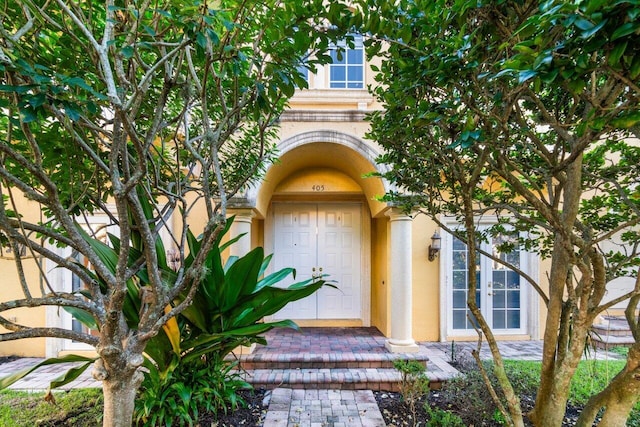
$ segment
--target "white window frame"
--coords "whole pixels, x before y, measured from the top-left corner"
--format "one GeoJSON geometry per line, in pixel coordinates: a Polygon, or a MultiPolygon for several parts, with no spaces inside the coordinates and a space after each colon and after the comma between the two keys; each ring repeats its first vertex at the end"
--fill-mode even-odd
{"type": "Polygon", "coordinates": [[[336,64],[330,62],[328,73],[328,88],[338,90],[361,90],[365,89],[366,76],[365,75],[365,58],[363,41],[363,35],[352,34],[354,47],[350,47],[346,41],[341,41],[336,45],[330,47],[330,55],[337,58],[341,56],[341,62],[336,64]],[[350,80],[349,75],[349,67],[360,67],[361,80],[350,80]],[[333,80],[333,71],[338,68],[344,68],[344,80],[333,80]],[[351,52],[360,52],[361,61],[357,62],[351,63],[349,59],[351,52]],[[344,85],[344,87],[334,86],[334,84],[344,85]],[[357,85],[355,88],[353,85],[357,85]]]}

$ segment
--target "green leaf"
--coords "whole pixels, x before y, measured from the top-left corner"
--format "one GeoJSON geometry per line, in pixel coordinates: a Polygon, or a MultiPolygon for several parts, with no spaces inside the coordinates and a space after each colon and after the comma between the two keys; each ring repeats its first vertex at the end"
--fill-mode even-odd
{"type": "Polygon", "coordinates": [[[581,37],[585,39],[590,37],[603,28],[607,21],[606,18],[599,23],[591,28],[586,30],[582,32],[581,37]]]}
{"type": "Polygon", "coordinates": [[[132,58],[134,54],[134,50],[133,46],[129,45],[131,46],[127,46],[121,49],[121,55],[124,57],[122,58],[128,59],[132,58]]]}
{"type": "MultiPolygon", "coordinates": [[[[50,358],[33,366],[0,379],[0,390],[4,389],[41,367],[44,366],[59,364],[73,362],[88,362],[90,366],[97,358],[88,357],[70,354],[59,358],[50,358]]],[[[59,382],[59,379],[54,380],[59,382]]]]}
{"type": "Polygon", "coordinates": [[[55,379],[50,383],[49,388],[52,389],[68,384],[76,379],[91,366],[92,366],[95,360],[91,360],[78,366],[73,367],[68,370],[63,374],[55,379]]]}
{"type": "Polygon", "coordinates": [[[611,121],[611,125],[616,128],[623,129],[629,129],[639,124],[640,124],[640,111],[633,111],[626,114],[621,115],[620,117],[616,118],[611,121]]]}
{"type": "Polygon", "coordinates": [[[624,37],[635,32],[640,25],[640,23],[636,22],[627,22],[615,30],[611,37],[611,41],[614,41],[622,37],[624,37]]]}
{"type": "Polygon", "coordinates": [[[591,22],[588,20],[582,18],[574,20],[574,24],[575,26],[584,31],[592,29],[595,25],[591,22]]]}
{"type": "Polygon", "coordinates": [[[521,84],[537,76],[538,72],[534,70],[523,70],[525,71],[521,71],[518,75],[518,83],[521,84]]]}
{"type": "Polygon", "coordinates": [[[608,63],[613,67],[617,67],[620,61],[620,59],[624,54],[627,47],[627,43],[626,41],[623,43],[617,44],[613,50],[611,52],[608,59],[608,63]]]}
{"type": "Polygon", "coordinates": [[[77,320],[90,329],[98,330],[98,326],[93,316],[88,312],[82,309],[74,307],[68,307],[66,306],[62,308],[69,313],[77,320]]]}

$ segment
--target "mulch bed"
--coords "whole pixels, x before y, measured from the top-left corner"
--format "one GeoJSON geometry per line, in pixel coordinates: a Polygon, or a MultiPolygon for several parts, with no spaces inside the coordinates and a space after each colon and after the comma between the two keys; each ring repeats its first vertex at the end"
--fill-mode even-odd
{"type": "Polygon", "coordinates": [[[247,404],[232,411],[230,409],[226,414],[222,413],[215,415],[210,413],[202,415],[198,421],[198,425],[203,426],[229,427],[246,426],[261,426],[265,419],[268,407],[268,403],[266,399],[266,390],[262,389],[258,389],[254,391],[240,391],[239,394],[247,404]]]}

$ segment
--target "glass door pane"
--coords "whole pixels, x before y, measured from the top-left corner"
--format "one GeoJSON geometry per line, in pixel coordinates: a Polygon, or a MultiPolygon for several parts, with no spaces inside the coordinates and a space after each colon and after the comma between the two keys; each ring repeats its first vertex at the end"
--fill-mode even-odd
{"type": "MultiPolygon", "coordinates": [[[[473,317],[467,306],[468,291],[468,250],[466,244],[453,236],[452,253],[453,257],[452,264],[452,328],[455,330],[473,330],[474,326],[472,322],[473,317]]],[[[481,297],[483,288],[481,279],[482,275],[480,259],[479,256],[476,260],[476,278],[477,282],[476,297],[476,302],[481,309],[482,307],[482,299],[481,297]]]]}
{"type": "MultiPolygon", "coordinates": [[[[492,327],[497,330],[504,329],[521,329],[521,278],[518,274],[497,261],[492,261],[491,295],[492,315],[492,327]]],[[[492,245],[492,254],[496,257],[516,267],[520,268],[520,250],[517,243],[514,238],[507,236],[501,235],[493,238],[492,245]],[[509,252],[501,252],[500,247],[505,244],[509,245],[511,249],[509,252]]]]}

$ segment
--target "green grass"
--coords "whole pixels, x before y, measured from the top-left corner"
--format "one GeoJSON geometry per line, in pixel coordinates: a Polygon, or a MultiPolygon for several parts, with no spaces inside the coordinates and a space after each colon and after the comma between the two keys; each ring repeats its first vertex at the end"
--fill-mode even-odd
{"type": "Polygon", "coordinates": [[[615,347],[610,349],[611,352],[618,354],[622,356],[627,356],[629,352],[629,347],[615,347]]]}
{"type": "Polygon", "coordinates": [[[102,409],[103,405],[102,390],[98,389],[76,389],[68,392],[54,392],[55,403],[50,403],[44,400],[44,393],[34,393],[11,391],[4,391],[0,393],[0,425],[6,427],[65,426],[100,426],[102,422],[102,409]]]}
{"type": "MultiPolygon", "coordinates": [[[[572,380],[569,401],[569,405],[580,406],[585,405],[591,396],[603,390],[611,380],[625,365],[626,361],[622,360],[585,360],[580,362],[572,380]]],[[[541,362],[506,360],[505,365],[508,375],[518,393],[536,390],[538,384],[541,367],[541,362]]],[[[630,415],[627,426],[640,426],[640,403],[637,403],[630,415]]]]}
{"type": "MultiPolygon", "coordinates": [[[[580,363],[571,384],[571,389],[569,403],[576,405],[584,405],[592,395],[601,391],[619,371],[625,366],[625,360],[585,360],[580,363]]],[[[519,391],[526,390],[534,390],[537,386],[542,362],[506,360],[505,364],[509,377],[513,381],[515,389],[519,391]]]]}

